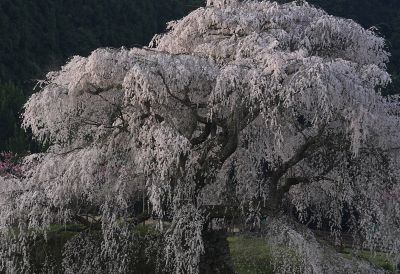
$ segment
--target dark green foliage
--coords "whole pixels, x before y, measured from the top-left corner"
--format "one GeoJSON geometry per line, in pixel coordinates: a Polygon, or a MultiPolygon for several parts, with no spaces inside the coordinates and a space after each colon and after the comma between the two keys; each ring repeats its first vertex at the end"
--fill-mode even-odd
{"type": "Polygon", "coordinates": [[[0,84],[0,146],[1,150],[6,151],[11,151],[19,153],[29,149],[29,145],[27,141],[27,137],[24,131],[19,127],[20,115],[21,108],[25,101],[25,97],[21,88],[14,85],[10,83],[6,84],[0,84]]]}
{"type": "Polygon", "coordinates": [[[56,69],[73,55],[87,55],[94,49],[100,47],[142,46],[148,43],[154,34],[164,30],[166,22],[183,16],[192,9],[199,7],[202,1],[178,0],[68,0],[1,0],[0,5],[0,78],[24,83],[29,86],[35,78],[42,78],[47,71],[56,69]]]}

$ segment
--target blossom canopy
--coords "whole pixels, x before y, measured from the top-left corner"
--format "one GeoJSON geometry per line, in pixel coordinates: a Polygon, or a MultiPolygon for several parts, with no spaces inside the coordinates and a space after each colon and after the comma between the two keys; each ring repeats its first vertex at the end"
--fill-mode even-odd
{"type": "Polygon", "coordinates": [[[159,230],[166,256],[164,263],[171,273],[233,273],[228,259],[216,269],[206,268],[211,242],[207,238],[216,220],[223,220],[233,212],[248,224],[259,226],[264,218],[263,233],[275,252],[277,272],[285,273],[379,273],[384,271],[366,262],[344,256],[318,240],[311,230],[302,224],[307,221],[321,223],[328,219],[330,232],[339,239],[344,226],[366,248],[383,250],[392,257],[400,254],[399,156],[400,124],[398,99],[381,96],[380,91],[390,80],[386,67],[388,56],[383,39],[353,21],[332,16],[306,2],[281,4],[265,1],[209,0],[207,6],[194,11],[183,19],[170,23],[168,33],[155,36],[149,47],[126,49],[99,48],[86,57],[75,56],[59,71],[49,73],[39,92],[33,94],[25,106],[23,127],[30,129],[38,140],[50,144],[45,153],[28,157],[24,161],[31,169],[15,185],[0,177],[4,190],[0,195],[0,266],[8,273],[33,272],[28,260],[22,260],[18,255],[29,256],[26,247],[30,235],[46,231],[51,224],[77,222],[97,228],[101,236],[98,244],[84,231],[65,244],[62,268],[65,273],[83,273],[101,271],[108,273],[128,273],[135,247],[132,232],[137,224],[150,217],[160,222],[159,230]],[[296,262],[291,262],[289,254],[296,254],[296,262]],[[291,213],[290,208],[296,208],[296,218],[291,213]],[[11,233],[17,225],[21,233],[11,233]],[[347,208],[351,217],[344,221],[347,208]]]}

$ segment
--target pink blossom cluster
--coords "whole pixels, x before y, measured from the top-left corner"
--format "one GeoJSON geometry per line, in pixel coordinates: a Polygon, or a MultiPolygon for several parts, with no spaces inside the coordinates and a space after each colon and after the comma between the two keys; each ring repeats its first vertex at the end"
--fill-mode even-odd
{"type": "Polygon", "coordinates": [[[17,155],[10,152],[1,152],[0,155],[0,176],[4,176],[6,177],[11,176],[22,177],[22,165],[19,163],[17,155]]]}

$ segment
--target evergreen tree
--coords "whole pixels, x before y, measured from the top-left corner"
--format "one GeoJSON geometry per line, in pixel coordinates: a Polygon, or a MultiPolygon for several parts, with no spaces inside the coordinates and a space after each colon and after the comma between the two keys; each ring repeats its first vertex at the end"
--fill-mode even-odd
{"type": "Polygon", "coordinates": [[[5,151],[22,152],[30,147],[27,147],[26,136],[24,132],[18,125],[20,124],[19,120],[21,108],[25,101],[25,97],[22,91],[22,89],[10,83],[6,84],[0,84],[0,148],[5,151]]]}

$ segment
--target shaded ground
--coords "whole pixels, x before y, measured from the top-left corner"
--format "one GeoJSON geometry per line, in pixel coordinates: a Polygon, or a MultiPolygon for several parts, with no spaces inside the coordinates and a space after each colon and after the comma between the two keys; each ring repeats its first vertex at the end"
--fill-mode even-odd
{"type": "MultiPolygon", "coordinates": [[[[271,258],[271,251],[265,241],[261,237],[244,236],[235,236],[229,237],[230,250],[236,270],[238,274],[274,274],[271,258]]],[[[350,248],[344,248],[341,252],[347,256],[355,256],[361,259],[364,259],[377,266],[388,270],[393,273],[400,273],[399,269],[395,270],[395,267],[383,252],[374,252],[363,250],[358,250],[350,248]]]]}
{"type": "MultiPolygon", "coordinates": [[[[237,274],[275,274],[272,262],[272,252],[267,243],[262,237],[251,235],[244,235],[237,233],[231,235],[228,240],[233,263],[237,274]]],[[[77,225],[60,226],[56,225],[51,227],[47,234],[47,243],[43,238],[36,241],[34,245],[34,251],[31,258],[31,262],[36,266],[39,272],[46,258],[60,266],[63,246],[67,241],[80,233],[83,228],[77,225]]],[[[155,250],[151,251],[145,247],[146,243],[154,236],[149,226],[138,226],[136,233],[138,237],[140,249],[139,254],[138,261],[135,261],[135,272],[145,274],[158,273],[152,262],[147,259],[143,256],[146,252],[155,253],[155,250]]],[[[366,260],[375,265],[390,271],[392,273],[400,273],[383,252],[373,252],[345,247],[340,251],[347,256],[354,256],[366,260]]]]}

